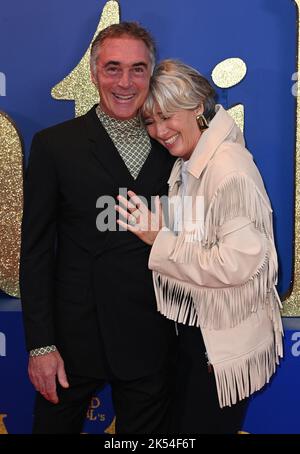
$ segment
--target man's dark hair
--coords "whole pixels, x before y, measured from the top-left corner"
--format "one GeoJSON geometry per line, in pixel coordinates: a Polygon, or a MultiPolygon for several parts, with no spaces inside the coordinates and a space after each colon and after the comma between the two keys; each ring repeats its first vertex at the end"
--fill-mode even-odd
{"type": "Polygon", "coordinates": [[[156,49],[155,42],[152,36],[145,28],[141,26],[136,22],[122,22],[117,24],[114,24],[100,31],[94,40],[91,47],[91,54],[90,59],[92,71],[95,72],[97,61],[99,48],[104,41],[109,38],[118,38],[123,36],[127,36],[131,38],[143,41],[149,51],[150,58],[152,66],[152,72],[155,65],[156,49]]]}

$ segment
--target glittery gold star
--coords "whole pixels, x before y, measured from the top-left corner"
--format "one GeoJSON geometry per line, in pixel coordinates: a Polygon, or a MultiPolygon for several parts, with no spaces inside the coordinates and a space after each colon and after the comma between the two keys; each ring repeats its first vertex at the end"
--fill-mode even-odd
{"type": "Polygon", "coordinates": [[[87,112],[93,105],[99,101],[99,95],[97,90],[90,78],[90,48],[93,41],[97,34],[103,29],[115,23],[119,23],[119,6],[118,1],[110,0],[105,5],[102,12],[99,23],[93,38],[87,50],[76,67],[60,82],[52,88],[51,92],[52,98],[60,100],[75,100],[75,115],[78,116],[87,112]]]}

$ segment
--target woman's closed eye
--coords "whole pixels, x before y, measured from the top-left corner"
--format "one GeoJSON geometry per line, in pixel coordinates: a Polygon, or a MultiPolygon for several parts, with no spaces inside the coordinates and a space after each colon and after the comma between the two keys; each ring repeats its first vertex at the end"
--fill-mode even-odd
{"type": "Polygon", "coordinates": [[[171,118],[171,115],[166,116],[168,115],[159,114],[159,118],[155,118],[157,119],[151,117],[147,117],[143,119],[144,125],[147,126],[152,125],[157,122],[158,123],[165,121],[171,118]]]}
{"type": "Polygon", "coordinates": [[[168,116],[161,114],[160,116],[160,120],[164,121],[169,119],[172,117],[170,115],[168,116]]]}
{"type": "Polygon", "coordinates": [[[143,122],[145,126],[148,126],[153,124],[154,123],[154,119],[149,117],[150,118],[143,118],[143,122]]]}

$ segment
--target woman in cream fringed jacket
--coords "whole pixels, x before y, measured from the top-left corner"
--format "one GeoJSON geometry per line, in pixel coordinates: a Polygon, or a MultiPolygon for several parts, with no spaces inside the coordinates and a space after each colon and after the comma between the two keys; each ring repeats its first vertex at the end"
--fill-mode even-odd
{"type": "Polygon", "coordinates": [[[178,61],[164,60],[156,67],[151,83],[150,92],[141,113],[149,135],[168,149],[171,155],[177,158],[169,179],[169,202],[168,225],[164,224],[159,203],[156,203],[155,213],[151,213],[136,194],[129,190],[130,202],[119,195],[119,204],[116,208],[126,221],[119,219],[118,223],[135,234],[152,247],[149,262],[153,277],[158,309],[163,315],[177,322],[179,349],[177,388],[174,407],[175,423],[173,430],[182,433],[235,433],[241,428],[248,396],[268,383],[282,355],[282,327],[279,307],[281,306],[275,287],[277,276],[277,259],[273,236],[271,205],[259,172],[246,148],[242,133],[228,113],[214,101],[214,91],[206,79],[194,69],[178,61]]]}

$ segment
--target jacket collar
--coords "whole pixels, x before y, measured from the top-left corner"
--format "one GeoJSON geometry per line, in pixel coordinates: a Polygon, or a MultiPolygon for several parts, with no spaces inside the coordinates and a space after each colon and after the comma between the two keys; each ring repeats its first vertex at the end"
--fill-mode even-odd
{"type": "Polygon", "coordinates": [[[209,127],[202,135],[189,161],[188,170],[195,178],[199,178],[202,172],[216,151],[220,144],[227,140],[234,142],[238,142],[245,146],[241,132],[232,118],[221,105],[216,105],[216,113],[209,125],[209,127]]]}
{"type": "Polygon", "coordinates": [[[121,187],[133,188],[135,191],[135,181],[128,170],[125,163],[118,152],[104,127],[102,125],[96,113],[96,104],[85,116],[88,138],[91,143],[91,151],[97,161],[106,171],[117,184],[121,187]]]}
{"type": "MultiPolygon", "coordinates": [[[[189,160],[187,171],[196,178],[198,179],[221,143],[227,140],[245,145],[242,133],[232,118],[221,105],[216,105],[216,113],[209,125],[208,129],[204,131],[199,140],[194,151],[189,160]]],[[[180,157],[174,164],[173,170],[168,182],[171,188],[173,187],[175,183],[181,181],[181,169],[182,161],[180,157]]]]}
{"type": "Polygon", "coordinates": [[[131,175],[127,167],[113,143],[107,132],[100,122],[95,110],[96,104],[85,116],[88,138],[91,143],[91,151],[100,165],[105,168],[107,172],[119,187],[127,188],[141,194],[147,193],[154,194],[160,189],[163,183],[165,184],[168,167],[171,170],[174,160],[165,148],[157,142],[151,139],[151,150],[136,180],[131,175]]]}

